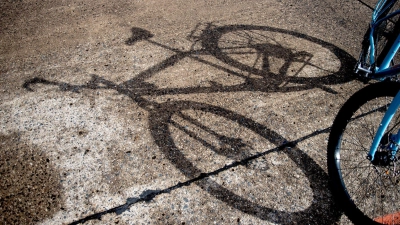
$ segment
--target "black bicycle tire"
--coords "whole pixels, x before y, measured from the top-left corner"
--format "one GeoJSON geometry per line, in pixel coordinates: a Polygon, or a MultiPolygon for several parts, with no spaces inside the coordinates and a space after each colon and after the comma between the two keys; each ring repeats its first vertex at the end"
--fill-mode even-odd
{"type": "Polygon", "coordinates": [[[375,98],[389,96],[394,97],[400,89],[400,83],[392,82],[380,82],[378,83],[372,84],[360,90],[350,97],[340,110],[333,123],[328,142],[328,150],[327,155],[328,171],[330,182],[330,187],[335,200],[350,220],[356,224],[381,224],[376,222],[375,222],[364,214],[355,204],[351,198],[341,177],[340,159],[340,147],[342,135],[346,128],[346,127],[354,113],[365,103],[375,98]]]}

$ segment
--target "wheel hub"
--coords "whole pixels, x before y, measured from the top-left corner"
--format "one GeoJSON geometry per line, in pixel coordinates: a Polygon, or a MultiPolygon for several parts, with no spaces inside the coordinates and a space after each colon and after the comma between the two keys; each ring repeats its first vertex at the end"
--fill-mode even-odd
{"type": "Polygon", "coordinates": [[[374,158],[374,160],[372,162],[373,165],[380,166],[387,166],[393,161],[391,155],[388,151],[383,151],[381,152],[376,152],[374,158]]]}

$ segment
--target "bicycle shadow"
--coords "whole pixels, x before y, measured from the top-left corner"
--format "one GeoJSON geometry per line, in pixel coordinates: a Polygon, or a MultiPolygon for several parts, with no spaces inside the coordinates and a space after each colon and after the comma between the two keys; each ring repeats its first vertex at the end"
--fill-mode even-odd
{"type": "MultiPolygon", "coordinates": [[[[93,74],[91,81],[81,85],[76,85],[37,77],[25,82],[23,87],[33,92],[33,84],[57,85],[61,91],[79,92],[84,89],[111,89],[129,97],[142,108],[149,112],[148,122],[150,131],[155,143],[173,165],[190,179],[185,185],[193,183],[228,205],[241,211],[267,221],[284,224],[301,223],[318,223],[313,218],[324,218],[326,223],[333,223],[339,219],[341,214],[330,200],[327,188],[328,176],[314,160],[295,145],[302,140],[320,134],[318,133],[293,141],[289,141],[271,129],[237,112],[211,104],[180,100],[160,103],[150,100],[143,96],[158,96],[207,93],[231,93],[248,91],[269,93],[278,92],[282,93],[315,89],[321,89],[330,93],[337,93],[328,85],[341,84],[353,79],[349,74],[355,61],[348,53],[330,43],[299,33],[271,27],[247,25],[233,25],[217,27],[207,23],[206,28],[198,30],[199,24],[188,38],[194,42],[190,51],[182,51],[151,40],[153,36],[150,32],[140,28],[132,28],[132,37],[126,41],[126,45],[133,45],[139,41],[145,41],[176,53],[129,80],[119,84],[93,74]],[[264,206],[239,195],[210,179],[211,175],[218,174],[232,168],[247,164],[256,159],[274,152],[284,152],[305,175],[310,183],[314,200],[307,209],[294,212],[279,210],[264,206]],[[182,118],[213,135],[228,147],[219,148],[209,143],[194,132],[186,130],[175,123],[173,117],[179,114],[181,118],[185,110],[193,110],[216,115],[241,126],[260,136],[275,146],[258,154],[252,154],[241,151],[243,144],[240,139],[223,135],[190,117],[182,118]],[[228,73],[241,79],[240,84],[226,85],[211,81],[205,86],[174,88],[159,88],[147,80],[156,74],[173,66],[186,57],[211,67],[228,73]],[[177,146],[170,129],[172,126],[189,136],[195,141],[219,155],[233,159],[234,163],[211,172],[206,172],[199,168],[184,155],[182,149],[177,146]],[[330,52],[340,61],[340,66],[334,70],[323,68],[312,61],[314,55],[306,51],[286,47],[273,37],[274,33],[287,36],[313,43],[330,52]],[[322,72],[322,76],[309,76],[303,71],[305,67],[311,67],[322,72]],[[200,56],[212,56],[226,65],[221,65],[200,56]],[[249,63],[246,57],[241,57],[247,54],[255,55],[256,62],[249,63]],[[284,59],[276,69],[271,58],[284,59]],[[242,38],[246,40],[238,42],[235,38],[242,38]],[[228,151],[237,148],[236,152],[228,151]]],[[[112,209],[94,214],[74,222],[79,223],[101,218],[104,214],[124,211],[137,202],[150,200],[159,194],[166,193],[183,185],[179,184],[166,190],[152,192],[133,201],[128,200],[126,204],[112,209]]]]}
{"type": "Polygon", "coordinates": [[[250,91],[273,92],[289,92],[307,90],[318,88],[333,94],[338,93],[327,86],[348,82],[354,79],[352,75],[355,59],[350,55],[336,46],[316,38],[299,33],[271,27],[247,25],[233,25],[217,27],[210,23],[198,31],[202,24],[198,25],[187,38],[194,43],[189,51],[184,51],[161,44],[151,40],[153,36],[150,32],[140,28],[132,28],[132,36],[125,43],[132,46],[139,41],[145,41],[171,51],[175,54],[146,70],[141,72],[137,76],[119,85],[130,91],[136,91],[139,95],[157,95],[203,93],[250,91]],[[243,80],[237,85],[224,85],[210,80],[208,86],[202,87],[166,88],[155,90],[155,86],[145,81],[155,74],[175,65],[186,57],[227,73],[243,80]],[[316,44],[340,61],[340,67],[333,70],[326,70],[312,61],[313,55],[309,52],[286,47],[281,45],[278,41],[265,35],[275,35],[280,34],[287,36],[291,36],[297,39],[316,44]],[[276,73],[271,71],[270,58],[279,58],[285,60],[276,73]],[[236,60],[238,56],[252,55],[256,55],[256,61],[260,59],[260,62],[247,63],[236,60]],[[239,44],[234,40],[222,40],[227,46],[221,45],[221,39],[228,34],[238,39],[245,36],[246,40],[239,44]],[[230,67],[223,66],[211,61],[205,60],[199,56],[210,55],[223,62],[230,67]],[[308,74],[300,74],[307,66],[316,68],[320,72],[324,72],[321,76],[313,71],[308,74]],[[245,49],[255,49],[255,52],[249,52],[245,49]],[[294,63],[302,63],[302,65],[290,66],[294,63]],[[253,31],[260,31],[261,33],[255,35],[253,31]],[[256,63],[262,64],[257,68],[256,63]],[[231,41],[233,46],[228,45],[231,41]],[[196,44],[201,46],[196,48],[196,44]]]}
{"type": "MultiPolygon", "coordinates": [[[[156,110],[152,112],[149,118],[149,126],[155,142],[167,158],[171,162],[186,176],[192,180],[189,184],[194,183],[213,196],[230,206],[248,214],[255,216],[263,220],[281,224],[322,224],[314,220],[316,218],[323,219],[327,225],[336,222],[340,218],[341,214],[336,208],[326,189],[328,181],[328,176],[318,164],[309,156],[303,151],[296,146],[299,141],[289,141],[274,131],[261,124],[232,111],[219,107],[197,102],[179,101],[181,102],[166,103],[156,110]],[[308,180],[313,194],[313,200],[310,206],[303,210],[294,212],[289,212],[272,208],[248,199],[244,196],[233,192],[223,185],[210,178],[240,166],[244,166],[248,168],[248,164],[255,160],[276,152],[286,154],[302,172],[308,180]],[[276,146],[275,148],[267,149],[263,152],[251,155],[243,154],[245,149],[245,145],[240,138],[227,137],[217,132],[212,132],[216,139],[224,141],[230,151],[220,148],[202,137],[194,131],[190,131],[186,128],[175,121],[173,117],[178,116],[186,120],[186,124],[192,124],[201,129],[209,132],[210,128],[202,124],[195,118],[181,114],[181,113],[188,110],[199,111],[205,113],[209,113],[228,120],[248,129],[276,146]],[[188,135],[192,139],[205,147],[218,154],[235,160],[234,162],[214,171],[207,173],[199,168],[185,156],[181,148],[176,145],[176,140],[171,132],[171,126],[188,135]]],[[[283,197],[272,195],[268,197],[277,198],[283,197]]],[[[257,176],[262,176],[262,171],[257,173],[257,176]]],[[[312,136],[320,134],[315,132],[312,136]]]]}
{"type": "MultiPolygon", "coordinates": [[[[286,92],[306,90],[316,88],[335,94],[336,92],[326,85],[345,83],[354,79],[352,75],[355,59],[350,55],[341,49],[327,42],[307,35],[277,28],[263,26],[247,25],[230,25],[218,27],[208,24],[207,27],[207,32],[203,32],[198,38],[204,48],[218,59],[234,67],[252,74],[258,75],[262,78],[252,82],[260,84],[259,90],[268,91],[267,89],[261,87],[261,85],[273,82],[278,85],[273,87],[272,91],[277,92],[286,92]],[[311,59],[313,54],[303,50],[298,50],[299,44],[294,45],[284,46],[287,36],[291,36],[295,38],[316,44],[327,50],[340,60],[340,67],[335,69],[335,71],[327,71],[323,76],[300,76],[301,71],[305,69],[305,66],[313,66],[323,71],[323,66],[313,63],[311,59]],[[261,65],[257,68],[252,64],[245,63],[237,59],[240,55],[249,54],[241,49],[252,48],[256,49],[257,58],[261,58],[261,65]],[[269,60],[270,57],[283,59],[284,61],[276,73],[271,72],[269,60]],[[236,38],[245,39],[244,44],[237,43],[231,38],[236,38]],[[282,82],[297,84],[295,87],[282,86],[282,82]],[[303,62],[303,65],[291,68],[290,65],[296,62],[303,62]],[[277,34],[281,34],[280,39],[276,38],[277,34]],[[290,73],[290,69],[297,70],[290,73]],[[222,38],[224,43],[220,43],[222,38]],[[227,51],[223,48],[230,49],[227,51]]],[[[245,77],[251,81],[253,79],[245,77]]],[[[309,49],[314,51],[316,49],[309,49]]]]}

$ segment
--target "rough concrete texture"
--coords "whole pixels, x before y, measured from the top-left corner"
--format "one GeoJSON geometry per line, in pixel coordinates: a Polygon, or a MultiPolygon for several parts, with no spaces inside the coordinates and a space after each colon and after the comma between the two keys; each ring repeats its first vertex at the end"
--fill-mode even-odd
{"type": "MultiPolygon", "coordinates": [[[[335,206],[328,188],[328,178],[326,170],[326,147],[329,128],[336,113],[345,100],[364,85],[350,77],[364,31],[370,18],[370,9],[359,1],[329,0],[316,1],[272,0],[264,1],[250,0],[198,1],[192,0],[100,1],[69,1],[7,0],[0,3],[0,224],[323,224],[346,224],[350,223],[335,206]]],[[[364,1],[368,5],[374,5],[373,1],[364,1]]]]}

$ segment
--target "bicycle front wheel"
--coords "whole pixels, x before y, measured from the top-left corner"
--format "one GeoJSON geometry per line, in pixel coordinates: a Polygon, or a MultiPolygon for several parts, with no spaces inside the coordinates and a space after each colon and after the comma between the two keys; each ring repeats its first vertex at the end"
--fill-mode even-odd
{"type": "MultiPolygon", "coordinates": [[[[377,155],[383,159],[378,162],[372,163],[366,158],[373,139],[380,123],[393,98],[400,89],[400,84],[393,82],[380,82],[368,86],[355,93],[342,107],[334,121],[329,138],[327,160],[332,192],[334,197],[350,220],[357,224],[400,224],[400,158],[398,153],[394,160],[383,160],[388,158],[389,153],[379,146],[377,155]]],[[[400,128],[400,110],[398,110],[389,125],[381,142],[381,146],[387,144],[385,142],[390,133],[397,133],[400,128]]]]}

